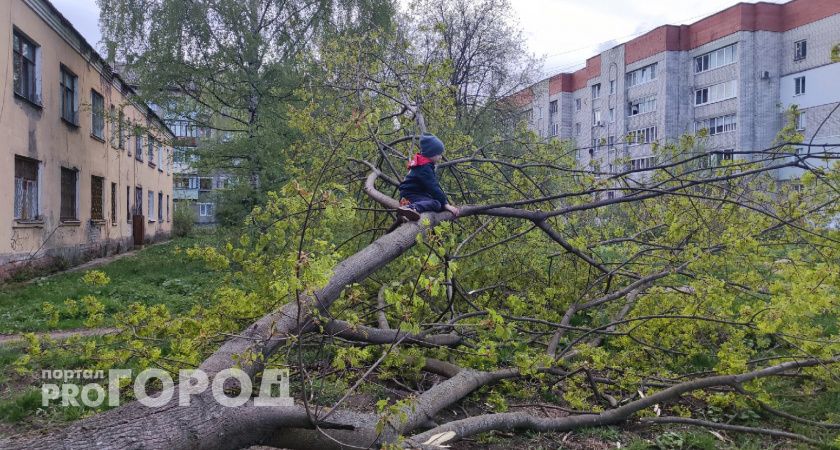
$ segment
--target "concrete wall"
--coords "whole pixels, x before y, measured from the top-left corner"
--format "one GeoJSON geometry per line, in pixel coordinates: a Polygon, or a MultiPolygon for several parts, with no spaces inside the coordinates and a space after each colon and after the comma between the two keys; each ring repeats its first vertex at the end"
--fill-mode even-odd
{"type": "Polygon", "coordinates": [[[171,228],[173,190],[171,168],[170,133],[146,106],[132,100],[132,93],[62,16],[46,0],[7,0],[0,3],[0,72],[6,81],[0,99],[0,136],[4,137],[0,151],[0,280],[19,269],[23,264],[48,265],[59,259],[65,264],[74,264],[93,257],[124,251],[131,246],[132,226],[128,213],[134,206],[135,187],[142,188],[143,211],[146,216],[146,241],[160,240],[169,236],[171,228]],[[39,102],[32,103],[16,95],[13,90],[12,37],[14,28],[24,33],[39,47],[37,71],[41,93],[39,102]],[[14,172],[16,155],[38,161],[38,216],[35,221],[14,220],[14,172]],[[79,105],[78,126],[62,120],[60,112],[60,90],[59,77],[61,64],[78,76],[77,96],[79,105]],[[78,170],[76,220],[60,220],[61,167],[78,170]],[[111,141],[111,131],[116,124],[106,120],[111,106],[124,112],[127,131],[136,126],[143,129],[143,160],[135,159],[135,136],[129,132],[123,148],[111,141]],[[104,140],[92,136],[91,89],[104,96],[106,121],[104,140]],[[103,221],[91,220],[91,176],[103,177],[103,221]],[[148,132],[162,145],[155,149],[155,159],[148,162],[146,138],[148,132]],[[155,216],[148,217],[148,191],[154,192],[155,216]],[[112,183],[116,184],[116,215],[111,214],[112,183]],[[163,195],[163,220],[158,220],[158,193],[163,195]],[[157,153],[162,151],[161,164],[157,164],[157,153]],[[129,205],[125,199],[129,188],[129,205]]]}

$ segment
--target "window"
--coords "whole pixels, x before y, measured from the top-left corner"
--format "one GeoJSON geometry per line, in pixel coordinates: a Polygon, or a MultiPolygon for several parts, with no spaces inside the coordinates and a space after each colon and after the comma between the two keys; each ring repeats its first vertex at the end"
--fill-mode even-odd
{"type": "Polygon", "coordinates": [[[580,135],[581,131],[581,127],[580,123],[575,123],[575,135],[578,136],[580,135]]]}
{"type": "Polygon", "coordinates": [[[78,221],[77,205],[78,171],[62,167],[61,170],[61,188],[60,221],[78,221]]]}
{"type": "Polygon", "coordinates": [[[199,178],[197,177],[190,177],[189,180],[189,189],[198,189],[199,185],[199,178]]]}
{"type": "Polygon", "coordinates": [[[124,113],[120,110],[118,117],[118,121],[117,125],[118,131],[118,148],[123,149],[125,148],[125,137],[126,137],[124,128],[125,124],[125,120],[124,113]]]}
{"type": "Polygon", "coordinates": [[[593,109],[593,126],[597,126],[601,124],[601,112],[599,109],[595,109],[594,111],[593,109]]]}
{"type": "Polygon", "coordinates": [[[199,189],[202,190],[211,190],[212,188],[212,178],[204,177],[203,177],[199,179],[199,189]]]}
{"type": "Polygon", "coordinates": [[[131,187],[127,185],[126,190],[126,211],[127,215],[126,218],[128,223],[131,223],[132,219],[132,211],[130,205],[131,191],[131,187]]]}
{"type": "Polygon", "coordinates": [[[154,221],[155,214],[154,213],[154,192],[150,190],[147,192],[148,198],[148,214],[149,220],[150,222],[154,221]]]}
{"type": "Polygon", "coordinates": [[[805,85],[805,76],[800,76],[802,77],[797,77],[794,79],[795,85],[795,95],[801,95],[805,93],[806,92],[805,85]]]}
{"type": "Polygon", "coordinates": [[[615,193],[612,191],[608,191],[607,194],[607,199],[611,199],[610,200],[615,198],[615,193]]]}
{"type": "Polygon", "coordinates": [[[647,66],[637,69],[626,74],[626,79],[627,87],[631,87],[649,82],[656,79],[657,65],[659,63],[654,63],[647,66]]]}
{"type": "Polygon", "coordinates": [[[806,126],[804,111],[799,111],[796,113],[795,120],[796,130],[801,131],[805,130],[806,126]]]}
{"type": "Polygon", "coordinates": [[[38,181],[39,161],[18,156],[15,156],[14,193],[14,218],[18,220],[35,220],[39,219],[38,196],[38,181]]]}
{"type": "Polygon", "coordinates": [[[731,80],[726,82],[717,84],[696,90],[695,93],[695,106],[721,101],[727,99],[737,97],[737,80],[731,80]]]}
{"type": "Polygon", "coordinates": [[[91,176],[91,220],[104,220],[103,202],[104,188],[104,178],[95,176],[91,176]]]}
{"type": "Polygon", "coordinates": [[[695,133],[696,133],[703,129],[707,130],[709,135],[714,135],[727,132],[735,131],[737,127],[737,122],[735,113],[728,115],[715,117],[695,122],[695,133]]]}
{"type": "Polygon", "coordinates": [[[608,118],[610,123],[613,123],[615,120],[615,109],[613,108],[609,108],[608,113],[608,118]]]}
{"type": "Polygon", "coordinates": [[[213,206],[215,206],[211,203],[198,203],[199,209],[199,216],[204,217],[209,217],[213,215],[213,206]]]}
{"type": "Polygon", "coordinates": [[[37,75],[36,54],[38,51],[39,47],[16,30],[13,31],[13,87],[14,93],[29,101],[36,103],[40,103],[37,81],[37,75]]]}
{"type": "Polygon", "coordinates": [[[140,161],[142,161],[143,145],[143,134],[142,130],[138,128],[135,132],[135,158],[140,161]]]}
{"type": "Polygon", "coordinates": [[[150,165],[154,165],[154,152],[155,140],[150,133],[149,135],[148,133],[147,137],[148,159],[147,157],[148,162],[150,165]]]}
{"type": "Polygon", "coordinates": [[[77,115],[78,107],[78,100],[76,95],[78,80],[77,76],[71,72],[65,66],[61,65],[60,70],[61,115],[61,117],[67,122],[74,125],[78,125],[78,119],[77,115]]]}
{"type": "Polygon", "coordinates": [[[656,139],[656,126],[631,131],[627,134],[626,139],[628,144],[631,145],[648,144],[654,142],[656,139]]]}
{"type": "Polygon", "coordinates": [[[91,131],[92,136],[102,140],[104,140],[105,119],[104,118],[104,100],[103,96],[94,90],[91,90],[91,122],[92,126],[91,131]]]}
{"type": "Polygon", "coordinates": [[[582,101],[580,98],[576,98],[578,99],[575,99],[575,110],[577,111],[581,111],[582,107],[582,101]]]}
{"type": "Polygon", "coordinates": [[[135,189],[134,215],[143,215],[143,209],[142,207],[143,203],[142,188],[138,186],[135,189]]]}
{"type": "Polygon", "coordinates": [[[630,170],[646,170],[656,166],[656,157],[642,157],[644,158],[631,159],[630,164],[630,170]]]}
{"type": "Polygon", "coordinates": [[[733,150],[729,149],[730,150],[716,151],[712,152],[710,158],[712,165],[717,166],[721,165],[725,161],[733,161],[733,150]]]}
{"type": "Polygon", "coordinates": [[[600,98],[601,86],[600,82],[596,84],[592,85],[591,89],[592,95],[592,99],[596,99],[600,98]]]}
{"type": "Polygon", "coordinates": [[[555,101],[551,101],[549,105],[549,111],[550,115],[556,114],[558,111],[558,103],[555,99],[555,101]]]}
{"type": "Polygon", "coordinates": [[[737,51],[736,44],[733,44],[726,47],[721,48],[699,56],[694,58],[695,73],[698,73],[724,66],[733,63],[737,60],[737,51]]]}
{"type": "Polygon", "coordinates": [[[628,116],[633,116],[646,113],[656,111],[656,96],[649,96],[636,100],[632,101],[628,103],[628,116]]]}
{"type": "Polygon", "coordinates": [[[157,144],[158,149],[157,150],[157,166],[159,171],[163,170],[162,158],[163,150],[162,144],[159,141],[157,144]]]}
{"type": "Polygon", "coordinates": [[[615,92],[615,80],[610,80],[609,83],[609,92],[610,94],[614,94],[615,92]]]}
{"type": "Polygon", "coordinates": [[[111,139],[110,137],[112,147],[118,148],[118,141],[117,132],[118,134],[117,116],[115,108],[115,105],[111,104],[110,107],[110,112],[109,116],[111,131],[111,139]]]}
{"type": "Polygon", "coordinates": [[[807,40],[801,40],[794,43],[794,61],[804,60],[807,55],[807,40]]]}
{"type": "Polygon", "coordinates": [[[170,197],[168,194],[166,197],[166,221],[169,222],[170,222],[170,197]]]}
{"type": "Polygon", "coordinates": [[[552,124],[551,135],[552,136],[557,136],[559,135],[559,131],[560,125],[561,124],[556,123],[552,124]]]}
{"type": "Polygon", "coordinates": [[[158,196],[158,220],[159,222],[163,222],[163,193],[159,191],[158,196]]]}
{"type": "Polygon", "coordinates": [[[117,225],[117,184],[112,182],[111,185],[111,195],[110,200],[111,200],[110,204],[111,210],[111,220],[113,225],[117,225]]]}
{"type": "Polygon", "coordinates": [[[615,136],[611,135],[612,136],[608,136],[607,141],[608,148],[612,149],[613,148],[615,147],[615,136]]]}

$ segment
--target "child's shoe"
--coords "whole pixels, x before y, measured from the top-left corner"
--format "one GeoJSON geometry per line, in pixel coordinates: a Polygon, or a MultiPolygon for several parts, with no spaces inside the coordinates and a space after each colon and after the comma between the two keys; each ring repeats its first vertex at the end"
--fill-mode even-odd
{"type": "Polygon", "coordinates": [[[401,219],[405,221],[416,221],[420,219],[420,214],[409,206],[402,206],[397,209],[397,216],[401,219]]]}

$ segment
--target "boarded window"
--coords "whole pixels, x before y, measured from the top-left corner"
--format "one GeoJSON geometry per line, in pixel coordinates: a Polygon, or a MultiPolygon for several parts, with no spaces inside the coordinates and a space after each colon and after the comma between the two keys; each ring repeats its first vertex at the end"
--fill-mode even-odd
{"type": "Polygon", "coordinates": [[[117,223],[117,183],[111,183],[111,216],[112,224],[116,225],[117,223]]]}
{"type": "Polygon", "coordinates": [[[91,176],[91,220],[104,220],[103,201],[104,181],[103,177],[91,176]]]}
{"type": "Polygon", "coordinates": [[[100,139],[104,139],[105,122],[104,113],[104,97],[97,92],[91,89],[91,103],[92,125],[91,134],[100,139]]]}
{"type": "Polygon", "coordinates": [[[60,220],[65,221],[73,221],[78,220],[77,213],[77,191],[78,171],[62,167],[61,170],[61,193],[60,216],[60,220]]]}
{"type": "Polygon", "coordinates": [[[20,220],[34,220],[38,218],[38,161],[22,157],[15,156],[15,169],[14,186],[15,190],[14,205],[14,218],[20,220]]]}

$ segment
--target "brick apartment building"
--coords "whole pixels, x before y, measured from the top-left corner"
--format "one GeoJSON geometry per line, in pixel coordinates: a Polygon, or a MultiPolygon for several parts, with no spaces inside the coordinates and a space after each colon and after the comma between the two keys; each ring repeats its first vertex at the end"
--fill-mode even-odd
{"type": "MultiPolygon", "coordinates": [[[[783,124],[784,112],[793,103],[799,106],[798,127],[809,141],[820,123],[840,100],[840,51],[840,0],[794,0],[784,4],[740,3],[689,25],[665,25],[587,59],[585,67],[573,73],[560,73],[543,80],[518,94],[516,99],[526,113],[531,128],[545,138],[571,140],[576,144],[578,164],[608,172],[650,167],[656,162],[651,143],[672,142],[680,136],[706,129],[709,136],[702,140],[704,149],[713,160],[738,158],[730,152],[769,148],[783,124]]],[[[840,143],[840,114],[839,110],[825,123],[814,143],[840,143]]],[[[775,174],[780,181],[799,177],[801,169],[785,169],[784,173],[775,174]]]]}
{"type": "Polygon", "coordinates": [[[171,156],[172,133],[152,109],[136,100],[134,92],[110,67],[48,0],[5,0],[0,3],[0,72],[4,81],[0,98],[0,135],[3,141],[0,147],[0,281],[24,267],[70,264],[132,248],[136,241],[154,241],[170,236],[173,190],[171,156]]]}

